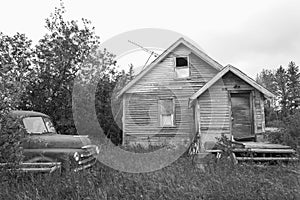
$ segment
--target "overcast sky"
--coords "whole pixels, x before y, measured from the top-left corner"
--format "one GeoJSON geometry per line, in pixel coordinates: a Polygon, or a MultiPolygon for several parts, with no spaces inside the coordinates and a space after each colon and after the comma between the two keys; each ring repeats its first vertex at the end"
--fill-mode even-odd
{"type": "MultiPolygon", "coordinates": [[[[245,1],[223,0],[217,1],[185,0],[152,0],[148,1],[138,0],[117,1],[111,0],[87,0],[83,1],[75,0],[64,0],[68,19],[77,19],[86,18],[91,20],[102,43],[103,42],[118,34],[135,29],[144,28],[160,28],[172,30],[187,36],[194,41],[211,57],[223,65],[231,64],[237,67],[250,76],[253,77],[264,68],[273,69],[281,65],[286,66],[290,61],[294,61],[300,66],[300,0],[257,0],[245,1]]],[[[36,43],[46,32],[45,20],[59,3],[59,0],[9,0],[1,0],[0,31],[11,36],[17,32],[24,33],[36,43]]]]}

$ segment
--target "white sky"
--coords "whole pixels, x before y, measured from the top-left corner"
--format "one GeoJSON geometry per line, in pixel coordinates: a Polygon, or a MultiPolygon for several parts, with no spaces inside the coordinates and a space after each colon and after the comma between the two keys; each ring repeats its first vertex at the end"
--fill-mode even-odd
{"type": "MultiPolygon", "coordinates": [[[[77,19],[86,18],[91,20],[102,43],[103,42],[120,33],[140,28],[160,28],[172,30],[187,36],[198,44],[211,57],[223,65],[231,64],[237,67],[250,76],[253,77],[264,68],[273,69],[281,65],[287,66],[290,61],[294,61],[300,66],[300,0],[251,0],[247,1],[237,0],[209,0],[204,1],[200,0],[153,0],[149,1],[137,0],[118,1],[110,0],[87,0],[83,1],[75,0],[64,0],[68,19],[77,19]]],[[[54,7],[59,5],[59,0],[9,0],[0,0],[1,9],[0,16],[0,31],[11,36],[17,32],[24,33],[36,43],[46,32],[45,26],[45,19],[54,11],[54,7]]],[[[147,55],[144,60],[136,65],[144,65],[147,55]]]]}

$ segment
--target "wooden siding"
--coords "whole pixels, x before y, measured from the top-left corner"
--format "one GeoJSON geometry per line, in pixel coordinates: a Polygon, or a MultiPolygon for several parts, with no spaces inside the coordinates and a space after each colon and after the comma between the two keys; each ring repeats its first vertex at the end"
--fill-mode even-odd
{"type": "Polygon", "coordinates": [[[254,117],[255,133],[258,134],[263,133],[265,130],[265,122],[264,105],[264,99],[263,94],[262,94],[256,90],[254,93],[254,109],[255,107],[254,113],[255,113],[254,117]]]}
{"type": "Polygon", "coordinates": [[[124,119],[124,139],[126,144],[136,144],[155,145],[164,143],[181,142],[188,142],[194,127],[193,109],[188,107],[188,103],[189,97],[197,91],[214,76],[216,75],[218,71],[192,53],[188,48],[183,45],[180,45],[157,65],[128,90],[124,96],[125,108],[126,109],[124,119]],[[175,101],[175,127],[163,128],[159,126],[158,108],[157,103],[159,99],[168,98],[173,97],[175,101]],[[187,79],[176,79],[174,69],[176,56],[189,56],[190,66],[190,77],[187,79]]]}
{"type": "Polygon", "coordinates": [[[202,144],[208,141],[216,142],[216,137],[220,137],[222,132],[230,137],[231,131],[231,104],[229,96],[229,92],[248,91],[253,91],[253,102],[251,102],[254,109],[253,111],[254,129],[255,134],[262,132],[265,128],[264,117],[263,95],[262,94],[240,78],[230,72],[229,72],[223,76],[223,78],[218,81],[213,85],[198,98],[197,103],[200,107],[200,116],[196,120],[200,121],[200,129],[202,144]]]}
{"type": "Polygon", "coordinates": [[[201,122],[200,123],[201,143],[204,145],[206,141],[216,141],[215,137],[220,137],[221,133],[230,134],[230,115],[229,104],[228,93],[225,86],[223,81],[219,80],[211,87],[198,98],[198,103],[200,107],[200,119],[196,119],[201,122]]]}

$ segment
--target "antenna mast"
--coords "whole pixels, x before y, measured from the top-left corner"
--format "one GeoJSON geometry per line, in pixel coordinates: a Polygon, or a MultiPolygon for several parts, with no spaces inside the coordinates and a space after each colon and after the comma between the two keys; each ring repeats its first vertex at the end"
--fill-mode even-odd
{"type": "Polygon", "coordinates": [[[152,55],[154,55],[154,57],[158,57],[160,55],[158,54],[157,53],[146,48],[130,40],[128,40],[128,42],[134,45],[139,47],[144,51],[148,53],[150,53],[150,55],[147,60],[142,69],[143,71],[146,66],[152,55]]]}
{"type": "Polygon", "coordinates": [[[155,55],[153,56],[157,57],[160,55],[158,54],[157,53],[146,48],[130,40],[128,40],[128,42],[134,45],[139,47],[146,52],[152,54],[150,55],[155,55]]]}

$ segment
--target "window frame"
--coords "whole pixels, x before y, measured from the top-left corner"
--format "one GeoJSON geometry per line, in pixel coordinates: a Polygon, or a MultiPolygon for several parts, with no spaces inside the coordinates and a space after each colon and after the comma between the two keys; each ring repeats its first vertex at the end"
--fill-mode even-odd
{"type": "Polygon", "coordinates": [[[175,116],[176,113],[175,108],[175,98],[173,97],[169,97],[171,98],[159,98],[157,102],[158,106],[158,127],[163,128],[169,128],[176,127],[176,123],[175,116]],[[172,100],[173,107],[172,105],[173,114],[171,114],[171,117],[172,125],[163,125],[162,122],[162,106],[161,108],[162,104],[159,102],[164,100],[172,100]]]}
{"type": "Polygon", "coordinates": [[[28,134],[33,135],[39,135],[48,134],[50,133],[57,134],[57,131],[56,131],[54,126],[53,123],[50,118],[42,116],[26,116],[22,118],[22,122],[23,126],[28,134]],[[29,118],[40,118],[42,123],[43,124],[46,131],[40,132],[29,132],[29,130],[27,130],[28,123],[27,125],[26,121],[27,119],[31,119],[29,118]],[[47,122],[50,122],[52,126],[52,127],[53,128],[51,132],[50,129],[51,127],[48,126],[46,122],[46,119],[50,121],[47,122]]]}
{"type": "Polygon", "coordinates": [[[190,64],[190,59],[188,55],[177,55],[179,56],[175,56],[174,59],[174,73],[175,79],[189,79],[191,75],[190,64]],[[188,76],[184,77],[179,77],[177,76],[177,72],[176,70],[177,68],[186,69],[187,67],[188,71],[188,76]],[[185,57],[187,60],[187,66],[177,66],[177,58],[182,58],[180,57],[185,57]]]}

